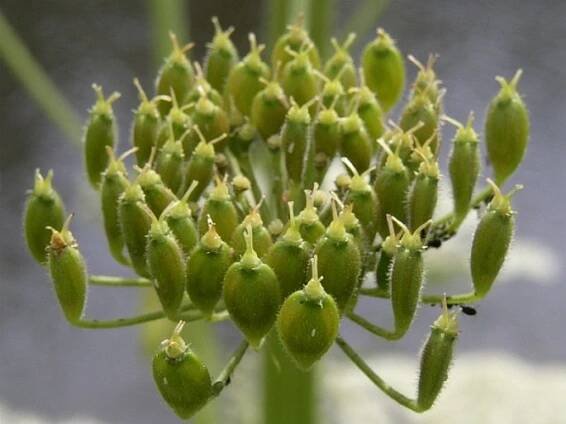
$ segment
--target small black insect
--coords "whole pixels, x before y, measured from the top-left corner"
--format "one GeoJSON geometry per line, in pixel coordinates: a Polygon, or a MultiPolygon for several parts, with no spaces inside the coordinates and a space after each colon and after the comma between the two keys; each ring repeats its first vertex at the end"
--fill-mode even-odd
{"type": "Polygon", "coordinates": [[[477,314],[477,310],[473,307],[464,305],[460,305],[462,313],[469,316],[473,316],[477,314]]]}
{"type": "Polygon", "coordinates": [[[438,238],[434,238],[436,239],[429,240],[427,244],[428,247],[433,248],[440,248],[442,244],[442,240],[438,238]]]}

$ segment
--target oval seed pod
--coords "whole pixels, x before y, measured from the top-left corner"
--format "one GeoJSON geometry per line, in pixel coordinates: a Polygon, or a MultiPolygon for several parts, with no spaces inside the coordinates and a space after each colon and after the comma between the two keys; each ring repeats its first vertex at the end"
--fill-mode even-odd
{"type": "MultiPolygon", "coordinates": [[[[204,136],[207,140],[217,139],[217,144],[214,148],[218,151],[222,150],[225,146],[224,137],[218,138],[226,134],[230,131],[230,124],[228,116],[226,112],[207,98],[202,95],[194,107],[192,117],[193,127],[197,125],[204,136]]],[[[200,137],[194,131],[189,134],[184,143],[185,151],[192,154],[200,139],[200,137]]]]}
{"type": "Polygon", "coordinates": [[[436,160],[423,157],[423,162],[421,162],[418,173],[412,184],[408,194],[407,213],[409,224],[409,228],[412,232],[431,219],[436,208],[438,196],[438,186],[440,175],[438,164],[436,160]]]}
{"type": "Polygon", "coordinates": [[[355,111],[363,122],[366,129],[371,140],[375,140],[381,137],[385,131],[385,127],[383,121],[383,111],[374,93],[365,84],[362,70],[360,70],[360,79],[362,82],[359,88],[354,88],[349,91],[356,93],[356,97],[354,101],[355,107],[355,111]]]}
{"type": "Polygon", "coordinates": [[[390,148],[380,139],[378,141],[387,154],[387,158],[384,166],[380,170],[375,181],[374,188],[378,201],[377,230],[384,239],[388,234],[387,213],[402,221],[406,221],[406,197],[409,187],[410,181],[408,172],[397,152],[392,152],[390,148]]]}
{"type": "Polygon", "coordinates": [[[232,130],[232,133],[230,134],[228,144],[231,150],[237,155],[243,155],[248,153],[250,146],[255,139],[257,135],[257,131],[255,127],[246,119],[245,119],[243,123],[239,126],[232,130]]]}
{"type": "Polygon", "coordinates": [[[479,141],[478,137],[472,126],[474,116],[471,112],[465,127],[457,122],[450,119],[445,119],[458,127],[457,131],[453,139],[449,162],[449,169],[452,187],[452,194],[454,202],[454,222],[458,224],[465,218],[470,208],[473,193],[479,173],[480,168],[479,141]]]}
{"type": "MultiPolygon", "coordinates": [[[[184,174],[184,151],[181,139],[175,140],[171,137],[160,150],[155,161],[155,170],[160,175],[163,182],[175,195],[183,188],[184,174]]],[[[173,134],[172,129],[169,134],[173,134]]]]}
{"type": "Polygon", "coordinates": [[[136,179],[136,183],[141,187],[145,196],[145,201],[151,210],[156,216],[160,216],[163,211],[169,204],[177,199],[175,195],[163,182],[160,175],[155,170],[151,169],[152,161],[152,157],[142,170],[138,168],[139,175],[136,179]]]}
{"type": "Polygon", "coordinates": [[[529,115],[526,106],[517,90],[518,83],[522,74],[522,70],[518,70],[510,82],[501,77],[496,78],[501,86],[499,93],[493,98],[487,110],[485,124],[485,137],[489,160],[493,167],[495,183],[502,185],[513,173],[522,161],[525,154],[529,138],[529,115]]]}
{"type": "Polygon", "coordinates": [[[216,177],[216,186],[210,194],[201,210],[198,220],[198,227],[201,235],[207,231],[208,227],[208,219],[211,218],[216,225],[216,229],[222,240],[229,242],[231,239],[234,231],[238,224],[239,220],[237,211],[231,199],[226,182],[216,177]]]}
{"type": "Polygon", "coordinates": [[[312,245],[316,244],[320,238],[324,235],[326,230],[319,217],[316,209],[314,205],[314,197],[318,189],[318,184],[314,183],[313,190],[305,190],[306,206],[298,215],[297,220],[302,238],[312,245]]]}
{"type": "Polygon", "coordinates": [[[256,95],[263,87],[261,79],[268,79],[270,72],[269,67],[262,60],[260,54],[265,47],[264,45],[257,45],[256,39],[254,34],[249,34],[250,46],[250,51],[246,57],[232,69],[228,77],[226,88],[227,95],[231,97],[237,110],[245,116],[250,116],[251,109],[253,100],[256,95]]]}
{"type": "Polygon", "coordinates": [[[187,131],[193,126],[189,115],[185,112],[190,106],[179,106],[178,101],[172,89],[170,98],[173,106],[170,109],[161,126],[157,140],[157,148],[161,147],[171,138],[182,141],[186,156],[192,153],[186,147],[188,135],[187,131]]]}
{"type": "Polygon", "coordinates": [[[295,219],[293,209],[293,202],[288,202],[290,218],[288,227],[284,234],[273,244],[265,257],[265,263],[271,267],[275,273],[279,282],[280,291],[283,299],[294,292],[301,289],[308,282],[308,262],[310,258],[310,251],[309,246],[303,239],[300,232],[298,221],[295,219]]]}
{"type": "Polygon", "coordinates": [[[363,227],[369,241],[372,242],[375,237],[377,229],[377,198],[375,192],[366,180],[367,175],[372,168],[360,175],[351,162],[347,158],[342,158],[343,163],[347,166],[352,173],[352,177],[349,187],[349,191],[344,202],[352,204],[353,212],[360,222],[363,227]]]}
{"type": "Polygon", "coordinates": [[[162,307],[167,317],[172,320],[176,319],[184,295],[186,284],[186,277],[185,262],[183,257],[183,253],[165,220],[158,220],[154,218],[147,236],[147,248],[146,255],[148,268],[153,278],[153,283],[162,307]]]}
{"type": "Polygon", "coordinates": [[[197,201],[211,181],[214,173],[214,168],[215,152],[214,143],[225,138],[226,133],[217,138],[208,142],[206,140],[198,126],[194,126],[194,132],[197,133],[200,140],[188,162],[184,179],[186,187],[196,181],[199,185],[194,190],[188,199],[192,201],[197,201]]]}
{"type": "Polygon", "coordinates": [[[317,71],[315,73],[324,83],[319,95],[320,101],[320,106],[324,108],[333,108],[340,116],[344,116],[346,113],[347,103],[347,99],[345,91],[339,79],[330,80],[325,76],[317,71]]]}
{"type": "Polygon", "coordinates": [[[219,92],[223,92],[229,74],[231,70],[238,62],[238,53],[236,48],[230,38],[234,28],[230,27],[226,30],[222,30],[217,16],[211,19],[215,29],[215,34],[211,43],[207,44],[208,52],[205,60],[206,64],[206,78],[213,88],[219,92]]]}
{"type": "Polygon", "coordinates": [[[408,59],[417,66],[418,72],[414,82],[412,84],[410,97],[412,98],[422,94],[426,95],[432,104],[437,106],[438,111],[440,111],[441,101],[444,91],[441,87],[441,81],[438,79],[434,68],[438,55],[434,54],[430,54],[428,58],[427,65],[425,66],[412,55],[408,55],[408,59]]]}
{"type": "Polygon", "coordinates": [[[65,213],[64,206],[60,197],[52,185],[53,173],[50,169],[45,179],[40,172],[38,168],[35,172],[34,188],[29,193],[25,208],[23,224],[25,238],[28,249],[35,260],[42,265],[46,264],[47,260],[47,253],[46,248],[50,245],[51,234],[47,227],[57,228],[61,228],[65,219],[65,213]]]}
{"type": "Polygon", "coordinates": [[[377,37],[370,43],[365,48],[362,55],[362,64],[363,72],[367,86],[375,93],[384,112],[388,112],[398,101],[403,93],[405,82],[405,72],[404,61],[402,55],[396,46],[392,38],[380,27],[377,31],[377,37]]]}
{"type": "Polygon", "coordinates": [[[449,311],[446,304],[446,300],[444,300],[442,313],[431,327],[431,331],[421,353],[417,403],[419,407],[422,411],[428,410],[433,404],[441,390],[448,376],[448,371],[452,361],[454,346],[458,336],[458,323],[456,313],[449,311]]]}
{"type": "Polygon", "coordinates": [[[296,291],[285,300],[282,306],[277,319],[277,327],[280,338],[286,350],[299,368],[306,371],[328,351],[334,342],[338,333],[340,321],[340,315],[336,303],[332,297],[326,293],[318,276],[317,265],[317,256],[312,259],[312,278],[302,290],[296,291]]]}
{"type": "Polygon", "coordinates": [[[120,227],[124,240],[133,268],[138,275],[148,278],[150,278],[150,274],[147,268],[146,253],[146,235],[148,234],[152,221],[151,212],[145,202],[145,195],[138,183],[128,185],[119,199],[118,208],[120,227]]]}
{"type": "Polygon", "coordinates": [[[503,195],[495,183],[488,179],[493,191],[494,196],[488,207],[487,211],[481,219],[476,229],[473,239],[471,253],[471,273],[476,297],[483,298],[490,290],[505,260],[514,231],[514,213],[511,208],[510,197],[523,186],[516,186],[508,195],[503,195]]]}
{"type": "Polygon", "coordinates": [[[343,156],[350,160],[358,172],[364,172],[369,168],[372,154],[372,143],[360,117],[356,112],[352,112],[350,115],[342,119],[341,124],[341,142],[340,149],[343,156]]]}
{"type": "Polygon", "coordinates": [[[266,141],[271,136],[279,133],[284,123],[289,107],[289,103],[283,89],[277,80],[279,67],[275,66],[273,73],[273,77],[272,81],[261,80],[266,86],[256,94],[253,100],[251,108],[251,122],[256,128],[263,140],[266,141]]]}
{"type": "Polygon", "coordinates": [[[198,241],[198,233],[192,217],[191,209],[188,204],[188,200],[193,190],[197,187],[198,183],[194,180],[193,182],[181,199],[169,205],[163,212],[162,216],[165,218],[168,225],[186,256],[188,256],[198,241]]]}
{"type": "Polygon", "coordinates": [[[399,246],[395,254],[391,268],[390,280],[391,290],[391,300],[395,325],[395,335],[400,338],[408,331],[416,313],[416,311],[424,278],[424,267],[422,254],[423,250],[423,244],[421,238],[421,233],[425,228],[431,224],[431,221],[426,222],[412,233],[404,224],[394,217],[391,218],[400,225],[404,232],[401,238],[399,246]]]}
{"type": "Polygon", "coordinates": [[[287,96],[294,99],[300,107],[308,102],[316,96],[318,92],[318,80],[308,55],[308,46],[307,49],[303,49],[298,52],[288,49],[287,53],[294,57],[284,65],[281,78],[282,86],[287,96]]]}
{"type": "MultiPolygon", "coordinates": [[[[158,73],[156,81],[156,91],[158,95],[170,95],[171,90],[180,104],[183,104],[193,85],[194,81],[194,71],[189,60],[187,58],[186,54],[193,46],[192,42],[180,48],[176,35],[171,32],[169,34],[173,46],[173,50],[165,60],[158,73]]],[[[157,104],[162,117],[166,116],[171,108],[172,103],[162,100],[157,104]]]]}
{"type": "Polygon", "coordinates": [[[353,212],[353,207],[352,203],[345,205],[343,204],[336,193],[332,191],[331,195],[335,202],[340,206],[341,210],[339,216],[339,218],[344,225],[346,231],[351,234],[358,247],[362,260],[362,264],[365,260],[368,252],[369,240],[358,218],[353,212]]]}
{"type": "Polygon", "coordinates": [[[390,293],[390,288],[391,266],[399,245],[399,237],[395,232],[394,225],[390,215],[387,215],[387,222],[389,230],[389,235],[384,240],[381,245],[381,249],[379,258],[376,269],[376,276],[377,288],[386,293],[390,293]]]}
{"type": "Polygon", "coordinates": [[[356,37],[355,33],[350,33],[344,42],[340,45],[335,38],[331,38],[331,43],[335,51],[334,55],[328,59],[324,68],[324,72],[327,77],[332,80],[338,78],[345,90],[347,90],[356,85],[356,72],[353,60],[348,50],[354,41],[356,37]]]}
{"type": "Polygon", "coordinates": [[[309,47],[312,45],[308,53],[309,59],[313,67],[317,69],[320,68],[320,56],[318,50],[309,36],[307,32],[303,27],[302,18],[299,18],[299,22],[293,25],[287,26],[287,31],[278,38],[273,48],[271,59],[273,68],[278,62],[283,67],[294,58],[288,51],[298,52],[305,47],[309,47]]]}
{"type": "Polygon", "coordinates": [[[192,107],[201,97],[205,97],[218,107],[224,108],[225,106],[224,96],[214,88],[211,85],[207,80],[199,63],[196,60],[193,64],[195,71],[195,80],[192,88],[184,102],[186,108],[188,109],[192,107]]]}
{"type": "Polygon", "coordinates": [[[212,395],[212,383],[207,367],[186,344],[180,335],[185,322],[180,321],[170,338],[162,342],[160,350],[154,357],[152,361],[153,378],[161,395],[165,401],[181,419],[189,419],[206,404],[212,395]]]}
{"type": "Polygon", "coordinates": [[[152,149],[157,145],[157,141],[161,125],[161,117],[157,108],[155,100],[158,99],[149,100],[137,78],[134,78],[134,84],[138,90],[141,102],[135,112],[131,130],[131,140],[133,147],[137,148],[136,152],[136,158],[138,166],[143,167],[150,157],[152,149]]]}
{"type": "Polygon", "coordinates": [[[320,274],[324,279],[322,280],[325,291],[333,297],[340,311],[344,310],[358,285],[358,280],[361,269],[361,255],[357,245],[352,236],[346,232],[344,225],[341,219],[337,216],[335,204],[332,202],[333,214],[334,218],[327,229],[325,234],[316,245],[315,249],[315,253],[318,257],[318,269],[320,274]]]}
{"type": "Polygon", "coordinates": [[[233,321],[244,335],[252,347],[259,349],[263,342],[264,338],[270,330],[275,322],[281,301],[278,279],[273,270],[260,260],[253,248],[253,239],[251,225],[246,233],[246,251],[239,262],[232,264],[226,273],[224,280],[223,296],[226,307],[233,321]]]}
{"type": "Polygon", "coordinates": [[[127,151],[118,158],[116,158],[113,150],[107,146],[107,152],[110,158],[109,166],[103,174],[100,193],[101,193],[101,205],[104,228],[110,251],[115,260],[124,265],[129,265],[129,260],[124,254],[124,248],[125,246],[119,219],[118,206],[120,197],[129,185],[126,169],[123,161],[125,157],[134,152],[136,148],[127,151]]]}
{"type": "Polygon", "coordinates": [[[263,198],[250,212],[236,228],[234,231],[230,245],[234,250],[237,257],[239,257],[244,254],[246,249],[245,234],[244,234],[248,227],[250,227],[252,231],[254,249],[259,257],[262,258],[266,254],[273,244],[269,231],[263,224],[262,218],[259,213],[259,209],[263,200],[263,198]]]}
{"type": "Polygon", "coordinates": [[[86,302],[87,286],[87,275],[86,266],[75,239],[69,230],[69,226],[72,215],[70,215],[63,225],[60,232],[51,227],[48,228],[52,231],[51,239],[48,249],[48,266],[58,300],[60,305],[67,320],[73,324],[79,322],[84,312],[86,302]]]}
{"type": "Polygon", "coordinates": [[[285,122],[281,131],[281,145],[284,152],[286,169],[287,169],[288,177],[296,183],[301,181],[303,173],[305,159],[309,145],[309,138],[310,116],[307,104],[300,106],[295,103],[291,98],[292,105],[287,114],[285,122]]]}
{"type": "Polygon", "coordinates": [[[439,130],[440,126],[439,115],[436,107],[425,94],[420,94],[412,98],[403,110],[399,125],[404,131],[408,131],[412,129],[421,122],[422,124],[420,127],[412,132],[416,140],[418,145],[423,146],[431,138],[433,139],[429,142],[430,148],[434,155],[438,155],[440,147],[441,139],[439,130]]]}
{"type": "Polygon", "coordinates": [[[120,97],[120,93],[114,92],[106,100],[101,86],[94,84],[92,86],[96,94],[97,98],[96,102],[89,112],[89,118],[85,128],[84,139],[84,155],[87,174],[90,183],[94,188],[98,188],[101,180],[101,175],[107,167],[109,158],[106,152],[106,146],[113,148],[117,143],[117,132],[115,118],[112,108],[112,103],[120,97]]]}
{"type": "Polygon", "coordinates": [[[341,139],[341,132],[339,118],[335,110],[332,107],[328,109],[324,108],[318,113],[313,125],[312,134],[312,141],[314,144],[314,161],[315,169],[317,174],[316,181],[321,183],[330,164],[336,155],[341,139]]]}
{"type": "Polygon", "coordinates": [[[198,244],[191,253],[187,263],[187,292],[192,302],[205,314],[211,315],[222,294],[223,281],[227,270],[233,262],[233,251],[220,237],[216,231],[214,223],[210,219],[208,231],[203,235],[198,244]]]}

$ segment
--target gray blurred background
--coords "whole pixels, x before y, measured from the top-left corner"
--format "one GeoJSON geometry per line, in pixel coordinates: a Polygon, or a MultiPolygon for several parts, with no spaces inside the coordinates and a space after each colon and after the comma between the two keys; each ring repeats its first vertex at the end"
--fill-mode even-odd
{"type": "MultiPolygon", "coordinates": [[[[493,76],[511,77],[518,67],[525,71],[519,87],[531,112],[531,141],[526,160],[512,181],[524,184],[526,189],[515,197],[514,206],[518,210],[515,270],[479,307],[477,317],[461,317],[462,336],[454,369],[458,370],[458,357],[485,352],[507,355],[533,367],[551,365],[554,377],[566,382],[565,285],[563,281],[566,202],[566,149],[565,145],[566,89],[566,1],[500,1],[393,0],[377,23],[391,33],[404,53],[411,53],[424,61],[430,51],[440,54],[437,71],[448,90],[445,100],[447,114],[464,121],[470,109],[477,112],[476,129],[481,130],[485,106],[499,88],[493,76]]],[[[78,418],[111,423],[161,423],[177,421],[159,398],[151,378],[149,360],[140,347],[140,329],[90,331],[73,329],[63,320],[44,270],[32,261],[25,250],[20,224],[26,189],[31,188],[34,168],[55,169],[55,182],[69,209],[77,213],[73,228],[91,270],[102,274],[125,273],[109,257],[99,222],[96,196],[84,182],[81,154],[45,116],[0,61],[0,408],[15,422],[18,414],[29,413],[39,422],[78,422],[78,418]]],[[[121,147],[126,147],[130,119],[137,100],[131,78],[138,76],[145,87],[149,87],[157,70],[151,56],[151,33],[144,1],[48,1],[2,0],[0,8],[83,120],[94,98],[90,85],[93,81],[123,94],[114,107],[120,124],[121,147]]],[[[263,18],[261,1],[191,1],[190,32],[197,45],[192,56],[200,58],[213,31],[209,18],[217,14],[223,26],[235,25],[234,38],[241,52],[247,51],[246,33],[260,30],[263,18]]],[[[342,329],[347,338],[369,354],[414,357],[437,311],[425,308],[407,339],[394,345],[377,342],[352,325],[342,329]]],[[[136,291],[98,288],[90,294],[88,315],[102,317],[134,314],[140,300],[136,291]]],[[[375,322],[388,319],[373,302],[364,302],[363,309],[375,322]]],[[[337,26],[359,1],[343,0],[338,3],[337,26]]],[[[236,340],[231,325],[222,324],[219,331],[230,350],[236,340]]],[[[498,421],[566,423],[566,403],[549,421],[498,421]]],[[[390,406],[391,400],[376,392],[370,392],[377,403],[390,406]]],[[[448,277],[456,284],[467,282],[466,274],[448,277]]],[[[353,56],[358,60],[361,46],[374,35],[368,32],[353,56]]],[[[422,422],[406,414],[396,422],[422,422]]],[[[455,131],[446,125],[443,136],[448,141],[455,131]]],[[[415,68],[408,63],[409,79],[415,77],[415,68]]],[[[537,391],[546,397],[544,379],[537,391]]],[[[332,352],[336,361],[343,359],[340,351],[332,352]]],[[[220,401],[220,407],[230,408],[228,401],[220,401]]],[[[480,365],[476,373],[488,372],[480,365]]],[[[510,395],[517,385],[509,384],[510,395]]],[[[361,380],[364,390],[372,388],[361,380]]],[[[441,273],[431,270],[431,277],[441,273]]]]}

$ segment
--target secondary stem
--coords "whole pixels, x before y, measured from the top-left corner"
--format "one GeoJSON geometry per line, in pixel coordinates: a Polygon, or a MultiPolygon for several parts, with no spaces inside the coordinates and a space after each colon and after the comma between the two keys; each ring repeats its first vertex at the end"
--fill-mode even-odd
{"type": "Polygon", "coordinates": [[[217,378],[213,385],[214,396],[218,396],[221,392],[230,382],[231,377],[233,373],[241,361],[245,354],[248,348],[249,344],[245,339],[234,352],[231,356],[226,365],[217,378]]]}
{"type": "Polygon", "coordinates": [[[143,278],[127,278],[111,276],[99,275],[90,275],[89,278],[89,284],[94,285],[100,286],[121,287],[152,287],[152,283],[150,280],[143,278]]]}
{"type": "Polygon", "coordinates": [[[388,340],[397,340],[401,338],[403,334],[396,331],[391,331],[371,323],[364,318],[358,315],[353,312],[349,312],[345,315],[352,321],[368,331],[380,337],[384,338],[388,340]]]}

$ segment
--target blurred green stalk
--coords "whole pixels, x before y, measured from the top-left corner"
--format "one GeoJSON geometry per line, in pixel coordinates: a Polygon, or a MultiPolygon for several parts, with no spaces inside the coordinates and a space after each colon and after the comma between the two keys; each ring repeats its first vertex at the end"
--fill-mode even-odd
{"type": "Polygon", "coordinates": [[[187,0],[148,0],[147,4],[151,28],[153,57],[154,63],[157,65],[161,64],[163,58],[167,56],[171,50],[171,42],[169,36],[170,31],[176,34],[181,43],[187,42],[189,33],[189,5],[187,0]]]}

